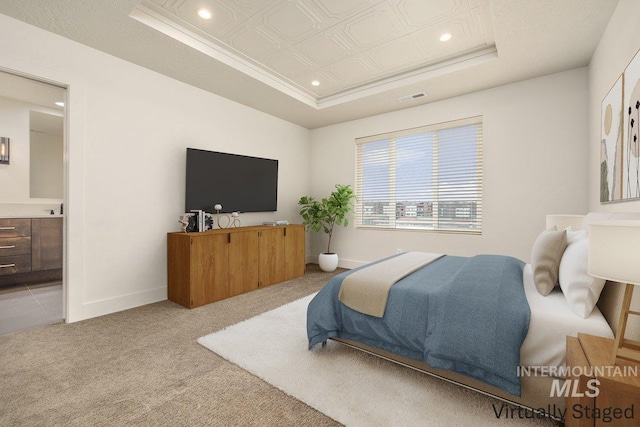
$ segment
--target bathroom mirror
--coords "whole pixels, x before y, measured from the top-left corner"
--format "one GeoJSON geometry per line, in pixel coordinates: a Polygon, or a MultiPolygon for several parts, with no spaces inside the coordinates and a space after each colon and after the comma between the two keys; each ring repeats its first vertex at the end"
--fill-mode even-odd
{"type": "Polygon", "coordinates": [[[11,138],[10,165],[0,165],[0,182],[4,182],[0,189],[0,204],[20,204],[61,203],[63,198],[64,175],[63,138],[65,89],[60,87],[0,71],[0,136],[11,138]]]}
{"type": "Polygon", "coordinates": [[[30,111],[30,150],[29,154],[30,160],[29,176],[30,198],[63,199],[63,117],[36,111],[30,111]]]}

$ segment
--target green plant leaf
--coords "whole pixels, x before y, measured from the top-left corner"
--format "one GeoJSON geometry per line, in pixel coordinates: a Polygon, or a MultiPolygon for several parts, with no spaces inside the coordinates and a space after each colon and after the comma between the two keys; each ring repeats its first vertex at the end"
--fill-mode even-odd
{"type": "Polygon", "coordinates": [[[300,214],[307,229],[316,232],[322,230],[329,235],[329,240],[327,252],[330,252],[331,238],[335,224],[346,226],[348,225],[348,215],[354,208],[355,195],[350,185],[345,185],[335,184],[335,190],[327,197],[317,201],[312,197],[306,196],[302,196],[298,203],[301,207],[300,214]]]}

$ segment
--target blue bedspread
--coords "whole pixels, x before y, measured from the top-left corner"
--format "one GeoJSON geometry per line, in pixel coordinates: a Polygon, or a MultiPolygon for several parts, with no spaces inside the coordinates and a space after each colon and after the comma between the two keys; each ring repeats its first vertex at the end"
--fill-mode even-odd
{"type": "Polygon", "coordinates": [[[470,258],[445,256],[402,279],[391,288],[384,317],[378,318],[352,310],[337,300],[342,279],[365,266],[334,276],[309,304],[307,315],[307,329],[309,348],[332,337],[350,339],[424,362],[432,367],[455,371],[500,388],[514,395],[520,396],[520,383],[517,373],[520,357],[520,348],[527,334],[530,314],[522,282],[523,262],[511,257],[495,255],[481,255],[470,258]]]}

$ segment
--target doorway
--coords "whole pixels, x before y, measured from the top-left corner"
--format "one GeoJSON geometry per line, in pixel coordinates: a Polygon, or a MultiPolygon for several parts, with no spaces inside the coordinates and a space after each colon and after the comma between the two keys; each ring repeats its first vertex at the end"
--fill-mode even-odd
{"type": "Polygon", "coordinates": [[[0,166],[0,335],[36,326],[64,321],[64,302],[65,287],[63,281],[64,202],[65,196],[64,123],[66,88],[5,72],[0,72],[0,136],[8,142],[9,160],[0,166]]]}

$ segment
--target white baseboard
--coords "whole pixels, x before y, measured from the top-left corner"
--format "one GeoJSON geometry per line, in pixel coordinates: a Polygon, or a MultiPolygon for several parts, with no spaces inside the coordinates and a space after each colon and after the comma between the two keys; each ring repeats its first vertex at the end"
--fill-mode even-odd
{"type": "Polygon", "coordinates": [[[82,316],[83,320],[133,308],[165,300],[167,299],[167,286],[161,287],[121,296],[101,300],[86,302],[82,304],[82,316]]]}
{"type": "MultiPolygon", "coordinates": [[[[339,258],[338,267],[342,268],[351,269],[359,267],[366,264],[368,262],[364,261],[351,260],[339,258]]],[[[318,262],[318,255],[312,255],[310,256],[306,256],[306,263],[310,263],[317,264],[318,262]]]]}

